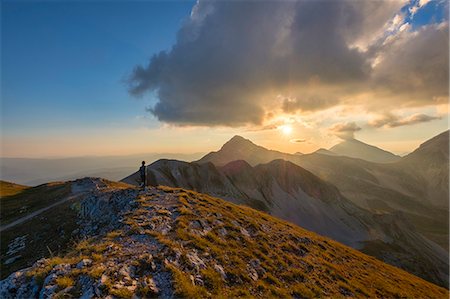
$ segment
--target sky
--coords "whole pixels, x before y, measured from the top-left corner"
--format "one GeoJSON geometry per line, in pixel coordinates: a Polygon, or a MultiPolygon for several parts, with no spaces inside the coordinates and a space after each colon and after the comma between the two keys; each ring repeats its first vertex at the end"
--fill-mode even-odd
{"type": "Polygon", "coordinates": [[[410,152],[424,141],[448,129],[448,54],[449,48],[448,1],[438,0],[359,1],[347,0],[325,1],[16,1],[1,1],[1,157],[59,157],[93,155],[120,155],[151,152],[190,153],[216,150],[233,135],[241,135],[261,145],[282,151],[308,153],[322,147],[327,148],[345,139],[355,138],[399,154],[410,152]]]}

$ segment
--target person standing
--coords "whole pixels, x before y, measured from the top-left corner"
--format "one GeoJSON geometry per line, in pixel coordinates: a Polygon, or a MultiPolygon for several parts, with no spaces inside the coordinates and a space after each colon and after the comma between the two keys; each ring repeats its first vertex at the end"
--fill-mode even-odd
{"type": "Polygon", "coordinates": [[[141,184],[140,187],[144,189],[145,189],[146,185],[146,170],[145,161],[142,161],[142,164],[139,170],[141,180],[141,184]]]}

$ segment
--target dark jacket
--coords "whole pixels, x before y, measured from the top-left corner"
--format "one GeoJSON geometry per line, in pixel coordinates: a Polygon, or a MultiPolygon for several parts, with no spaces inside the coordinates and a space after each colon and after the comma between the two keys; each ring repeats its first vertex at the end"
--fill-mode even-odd
{"type": "Polygon", "coordinates": [[[139,170],[140,176],[142,177],[146,177],[146,168],[145,166],[141,166],[139,170]]]}

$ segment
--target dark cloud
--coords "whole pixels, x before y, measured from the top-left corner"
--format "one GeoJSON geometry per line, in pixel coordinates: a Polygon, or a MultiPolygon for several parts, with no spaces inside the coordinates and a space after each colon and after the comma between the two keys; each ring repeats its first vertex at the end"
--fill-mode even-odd
{"type": "MultiPolygon", "coordinates": [[[[391,51],[388,45],[378,41],[386,25],[403,5],[403,1],[386,1],[381,5],[376,1],[356,1],[352,0],[332,1],[199,1],[178,32],[176,43],[170,51],[164,51],[154,55],[146,66],[136,66],[129,79],[129,92],[135,96],[141,96],[148,92],[156,94],[158,102],[148,110],[161,121],[179,125],[215,125],[238,126],[249,124],[263,125],[270,112],[279,109],[287,113],[295,113],[299,111],[315,111],[335,106],[358,93],[377,90],[382,86],[401,95],[403,91],[395,88],[410,89],[410,85],[395,84],[397,77],[388,65],[395,63],[395,55],[400,55],[394,46],[391,51]],[[378,55],[385,59],[374,70],[371,64],[378,55]],[[371,46],[375,39],[377,46],[371,46]]],[[[442,60],[422,61],[423,50],[414,50],[416,42],[409,42],[408,61],[414,58],[427,66],[421,65],[427,76],[433,75],[431,71],[442,60]]],[[[445,74],[439,72],[422,82],[433,82],[434,87],[445,78],[445,74]]],[[[406,72],[405,63],[398,65],[406,72]]],[[[445,47],[439,40],[439,47],[445,47]]],[[[429,100],[430,94],[423,101],[429,100]]],[[[438,54],[446,50],[440,49],[438,54]]]]}
{"type": "Polygon", "coordinates": [[[329,128],[330,132],[335,135],[343,139],[353,139],[354,137],[354,133],[361,130],[361,126],[360,128],[355,122],[352,122],[348,123],[339,123],[335,124],[329,128]]]}
{"type": "Polygon", "coordinates": [[[299,110],[308,111],[314,111],[324,109],[339,103],[339,98],[335,96],[331,95],[324,95],[316,94],[308,95],[305,93],[304,95],[294,98],[287,98],[283,99],[282,104],[282,110],[287,113],[293,113],[299,110]]]}
{"type": "Polygon", "coordinates": [[[381,99],[386,98],[380,103],[385,103],[401,96],[402,99],[395,101],[405,106],[416,106],[427,105],[448,101],[449,63],[449,28],[448,23],[439,23],[425,26],[414,32],[406,30],[391,38],[386,40],[384,44],[376,50],[379,62],[373,69],[371,82],[378,92],[381,99]]]}
{"type": "Polygon", "coordinates": [[[424,114],[414,114],[408,117],[403,117],[397,116],[391,113],[387,113],[381,117],[370,122],[369,121],[369,125],[376,127],[388,127],[390,128],[402,126],[412,125],[425,122],[431,122],[429,121],[440,119],[440,117],[435,116],[431,116],[424,114]]]}

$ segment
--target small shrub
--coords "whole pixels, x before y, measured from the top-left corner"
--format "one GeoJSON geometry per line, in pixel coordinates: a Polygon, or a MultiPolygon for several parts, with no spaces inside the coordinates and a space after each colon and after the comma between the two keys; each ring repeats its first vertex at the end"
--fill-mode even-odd
{"type": "Polygon", "coordinates": [[[107,234],[106,237],[109,239],[114,239],[122,235],[123,233],[122,231],[118,230],[114,231],[112,231],[107,234]]]}
{"type": "Polygon", "coordinates": [[[88,272],[89,276],[90,276],[94,278],[100,278],[105,271],[107,269],[103,266],[95,266],[88,272]]]}
{"type": "Polygon", "coordinates": [[[64,289],[66,288],[74,285],[74,280],[72,278],[68,277],[58,277],[56,280],[56,282],[59,288],[64,289]]]}
{"type": "Polygon", "coordinates": [[[113,288],[109,290],[109,294],[117,297],[126,299],[131,298],[132,298],[133,294],[133,292],[125,288],[113,288]]]}
{"type": "Polygon", "coordinates": [[[315,298],[316,296],[316,294],[305,285],[303,284],[295,284],[292,289],[292,294],[294,297],[307,298],[315,298]]]}
{"type": "Polygon", "coordinates": [[[169,270],[172,272],[173,277],[173,281],[175,289],[175,293],[176,297],[189,298],[206,298],[208,295],[206,291],[203,287],[194,285],[192,283],[188,276],[177,268],[171,265],[168,265],[169,270]]]}

